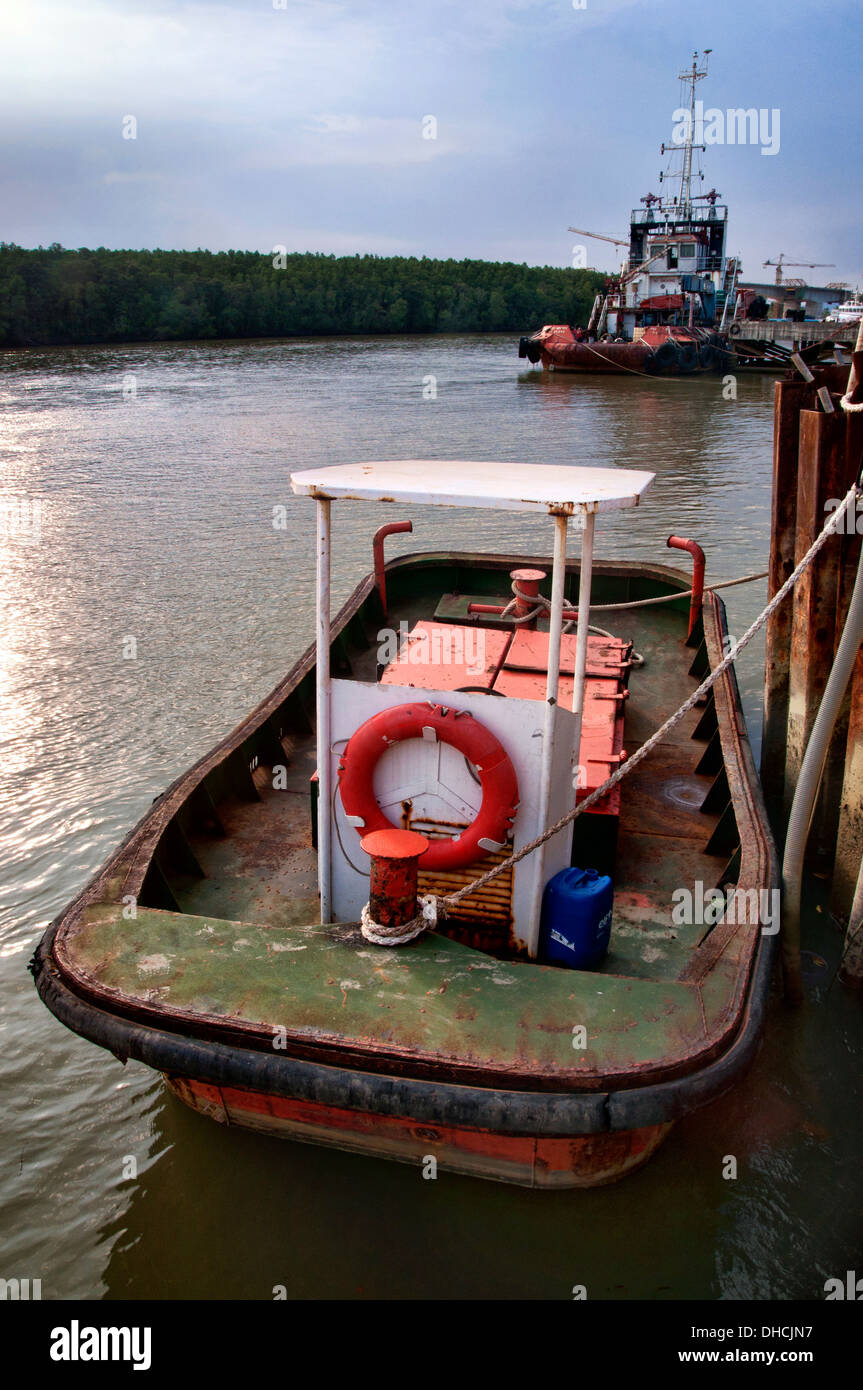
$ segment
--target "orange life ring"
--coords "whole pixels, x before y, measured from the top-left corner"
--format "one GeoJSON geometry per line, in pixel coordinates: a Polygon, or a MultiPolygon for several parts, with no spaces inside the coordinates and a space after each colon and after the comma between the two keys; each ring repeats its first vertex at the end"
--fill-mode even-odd
{"type": "Polygon", "coordinates": [[[345,811],[363,835],[375,830],[393,828],[376,801],[373,785],[374,767],[389,745],[417,737],[444,742],[460,751],[478,770],[483,797],[476,819],[460,835],[433,841],[422,857],[421,869],[433,871],[462,868],[505,844],[518,807],[518,786],[515,770],[503,746],[493,734],[469,713],[423,702],[401,704],[372,716],[353,733],[340,759],[338,771],[341,800],[345,811]]]}

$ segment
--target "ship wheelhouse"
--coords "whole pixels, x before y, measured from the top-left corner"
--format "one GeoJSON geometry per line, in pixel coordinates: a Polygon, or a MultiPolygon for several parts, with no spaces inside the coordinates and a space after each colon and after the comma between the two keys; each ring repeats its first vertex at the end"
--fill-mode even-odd
{"type": "Polygon", "coordinates": [[[650,194],[643,200],[648,206],[631,211],[628,268],[621,280],[619,305],[610,305],[609,328],[627,338],[638,337],[637,329],[660,325],[711,324],[727,278],[728,265],[726,250],[727,207],[717,203],[715,192],[704,196],[707,207],[699,207],[700,198],[683,207],[674,199],[666,205],[650,194]]]}

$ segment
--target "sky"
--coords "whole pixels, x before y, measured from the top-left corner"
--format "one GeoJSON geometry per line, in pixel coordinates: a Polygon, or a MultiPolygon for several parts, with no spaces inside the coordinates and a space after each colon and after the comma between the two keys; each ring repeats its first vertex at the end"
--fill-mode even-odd
{"type": "Polygon", "coordinates": [[[0,22],[0,240],[27,246],[244,249],[419,255],[570,265],[576,243],[587,246],[587,264],[612,271],[619,260],[613,245],[570,235],[568,225],[625,238],[630,210],[646,192],[659,192],[660,144],[669,142],[681,87],[676,76],[697,50],[711,49],[708,76],[697,89],[706,109],[753,108],[764,112],[777,152],[762,155],[760,143],[714,143],[704,153],[705,191],[715,186],[729,208],[729,252],[742,255],[746,279],[773,278],[766,259],[831,263],[823,269],[788,269],[812,283],[863,283],[861,136],[852,115],[858,100],[863,10],[858,0],[711,0],[259,0],[4,0],[0,22]]]}

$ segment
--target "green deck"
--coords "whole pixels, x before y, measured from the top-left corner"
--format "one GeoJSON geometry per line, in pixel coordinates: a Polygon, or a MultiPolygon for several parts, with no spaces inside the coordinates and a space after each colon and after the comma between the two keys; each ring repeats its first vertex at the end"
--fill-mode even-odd
{"type": "Polygon", "coordinates": [[[70,942],[69,959],[77,971],[98,980],[102,990],[170,1016],[172,1012],[225,1022],[240,1020],[267,1035],[281,1026],[305,1040],[334,1047],[363,1046],[400,1056],[434,1055],[443,1065],[458,1063],[484,1071],[520,1071],[571,1079],[607,1071],[610,1057],[622,1072],[635,1072],[666,1052],[675,1037],[686,1050],[706,1042],[709,1029],[722,1022],[714,992],[679,982],[648,982],[498,961],[441,936],[429,935],[398,952],[369,946],[354,925],[271,927],[142,909],[133,922],[112,916],[94,923],[70,942]],[[573,1028],[580,1025],[586,1029],[587,1047],[573,1048],[573,1028]]]}

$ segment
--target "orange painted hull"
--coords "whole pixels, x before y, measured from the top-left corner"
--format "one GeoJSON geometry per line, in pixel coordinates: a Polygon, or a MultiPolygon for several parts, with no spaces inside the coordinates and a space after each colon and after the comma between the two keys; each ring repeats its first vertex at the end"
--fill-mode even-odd
{"type": "Polygon", "coordinates": [[[593,1187],[616,1181],[647,1161],[671,1129],[671,1122],[623,1132],[561,1138],[510,1135],[458,1126],[424,1125],[408,1118],[388,1116],[223,1086],[165,1075],[169,1089],[189,1107],[221,1123],[300,1141],[412,1164],[425,1171],[432,1157],[440,1170],[538,1188],[556,1189],[593,1187]]]}

